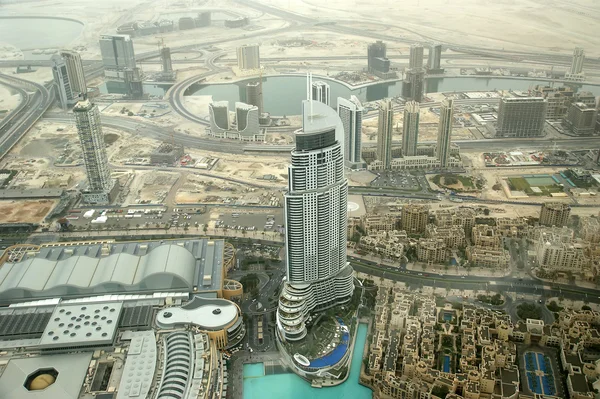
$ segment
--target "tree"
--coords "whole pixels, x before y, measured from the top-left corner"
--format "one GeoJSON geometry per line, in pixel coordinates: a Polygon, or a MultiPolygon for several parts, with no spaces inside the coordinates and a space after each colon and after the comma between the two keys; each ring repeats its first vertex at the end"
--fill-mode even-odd
{"type": "Polygon", "coordinates": [[[491,213],[490,212],[489,208],[485,208],[484,211],[484,215],[487,216],[491,213]]]}

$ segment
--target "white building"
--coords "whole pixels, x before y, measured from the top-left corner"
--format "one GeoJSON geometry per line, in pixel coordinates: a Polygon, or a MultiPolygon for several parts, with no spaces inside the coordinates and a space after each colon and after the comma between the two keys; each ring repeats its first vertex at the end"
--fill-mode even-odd
{"type": "Polygon", "coordinates": [[[312,83],[312,99],[326,104],[327,105],[331,105],[330,100],[330,86],[326,82],[320,81],[316,81],[312,83]]]}
{"type": "Polygon", "coordinates": [[[111,177],[99,112],[98,107],[88,99],[78,101],[73,110],[78,134],[82,148],[83,157],[87,175],[88,183],[87,189],[83,194],[84,202],[92,204],[109,204],[116,183],[111,177]]]}
{"type": "Polygon", "coordinates": [[[77,102],[74,97],[66,65],[64,61],[61,57],[56,55],[57,56],[52,57],[53,64],[52,69],[53,76],[56,87],[56,95],[62,109],[68,109],[77,102]]]}
{"type": "Polygon", "coordinates": [[[238,68],[241,70],[247,70],[260,69],[260,59],[259,44],[254,44],[252,45],[244,45],[237,48],[237,54],[238,68]]]}
{"type": "Polygon", "coordinates": [[[296,132],[296,148],[292,151],[289,175],[288,192],[285,196],[286,239],[285,243],[287,252],[286,269],[287,278],[280,296],[277,318],[279,339],[294,341],[303,339],[307,333],[305,321],[310,314],[348,301],[353,293],[352,269],[346,260],[347,230],[347,200],[348,192],[347,181],[344,176],[343,141],[343,129],[341,121],[333,109],[323,103],[309,100],[303,102],[303,128],[296,132]]]}
{"type": "Polygon", "coordinates": [[[214,137],[244,141],[264,141],[266,136],[266,130],[259,127],[259,109],[255,106],[240,102],[235,102],[235,124],[230,124],[230,119],[228,105],[228,101],[217,101],[209,104],[210,128],[207,129],[207,134],[214,137]]]}
{"type": "Polygon", "coordinates": [[[60,55],[64,61],[67,68],[67,72],[74,98],[77,98],[79,94],[87,94],[87,89],[85,75],[83,66],[80,54],[74,51],[61,50],[60,55]]]}
{"type": "Polygon", "coordinates": [[[410,46],[409,65],[409,69],[419,69],[423,68],[424,50],[422,45],[418,44],[414,44],[410,46]]]}
{"type": "Polygon", "coordinates": [[[338,96],[337,103],[337,111],[342,123],[344,130],[344,136],[345,157],[346,165],[351,167],[354,165],[362,163],[361,158],[361,149],[362,119],[363,109],[362,105],[357,97],[352,95],[349,100],[338,96]]]}
{"type": "Polygon", "coordinates": [[[583,48],[575,48],[573,52],[572,64],[569,70],[565,75],[565,79],[569,80],[580,81],[585,80],[585,75],[583,71],[583,66],[585,58],[585,52],[583,48]]]}

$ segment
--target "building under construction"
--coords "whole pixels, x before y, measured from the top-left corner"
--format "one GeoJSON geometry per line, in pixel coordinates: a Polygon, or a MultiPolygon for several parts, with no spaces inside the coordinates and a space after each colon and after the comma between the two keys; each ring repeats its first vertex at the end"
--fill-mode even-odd
{"type": "Polygon", "coordinates": [[[184,147],[180,145],[169,143],[162,143],[159,147],[154,150],[150,155],[150,163],[155,164],[173,164],[181,158],[184,154],[184,147]]]}
{"type": "Polygon", "coordinates": [[[163,81],[174,81],[176,77],[176,74],[173,69],[170,48],[168,47],[160,47],[160,54],[161,64],[162,68],[159,77],[159,79],[163,81]]]}

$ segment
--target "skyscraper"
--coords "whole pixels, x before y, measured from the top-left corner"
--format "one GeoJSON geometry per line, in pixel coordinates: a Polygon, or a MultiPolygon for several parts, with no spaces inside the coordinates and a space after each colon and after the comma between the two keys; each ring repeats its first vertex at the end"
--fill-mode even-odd
{"type": "Polygon", "coordinates": [[[414,44],[410,46],[409,69],[418,69],[423,68],[423,64],[424,54],[423,46],[419,44],[414,44]]]}
{"type": "Polygon", "coordinates": [[[402,156],[413,156],[417,155],[418,132],[419,126],[419,121],[420,107],[418,102],[410,101],[405,104],[404,109],[403,131],[402,142],[402,156]]]}
{"type": "Polygon", "coordinates": [[[82,148],[83,157],[87,175],[88,183],[87,189],[83,194],[84,202],[92,204],[106,204],[110,203],[110,196],[116,182],[111,177],[99,112],[98,107],[87,98],[78,102],[73,109],[78,134],[82,148]]]}
{"type": "Polygon", "coordinates": [[[240,102],[236,102],[235,107],[237,127],[237,131],[244,136],[254,136],[258,134],[260,130],[259,125],[259,118],[258,107],[240,102]]]}
{"type": "Polygon", "coordinates": [[[287,254],[286,265],[286,280],[280,296],[277,317],[278,335],[281,340],[296,341],[303,339],[307,333],[305,322],[309,314],[346,302],[351,298],[353,291],[352,269],[346,259],[347,221],[347,181],[344,176],[344,163],[342,147],[343,134],[341,121],[332,108],[315,100],[305,100],[303,104],[303,128],[296,132],[296,148],[292,151],[289,172],[288,192],[285,196],[285,242],[287,254]]]}
{"type": "Polygon", "coordinates": [[[374,60],[377,58],[386,58],[386,44],[381,41],[377,41],[368,45],[368,73],[372,73],[374,69],[374,60]]]}
{"type": "Polygon", "coordinates": [[[338,115],[341,119],[344,130],[344,140],[345,152],[344,150],[346,164],[355,164],[361,162],[361,145],[362,119],[363,107],[359,100],[356,96],[352,95],[349,100],[338,96],[337,103],[337,107],[338,115]]]}
{"type": "Polygon", "coordinates": [[[312,99],[323,103],[330,106],[330,86],[326,83],[322,81],[316,81],[312,83],[312,99]]]}
{"type": "Polygon", "coordinates": [[[72,92],[75,99],[81,94],[85,95],[87,92],[86,82],[83,65],[81,59],[80,54],[74,51],[61,50],[60,55],[64,61],[66,66],[72,92]]]}
{"type": "Polygon", "coordinates": [[[421,102],[423,98],[424,86],[425,74],[424,69],[420,68],[415,69],[411,69],[406,72],[405,79],[403,83],[403,97],[419,102],[421,102]]]}
{"type": "Polygon", "coordinates": [[[579,74],[583,72],[583,66],[585,58],[585,50],[582,48],[575,48],[573,54],[572,64],[570,69],[570,73],[573,74],[579,74]]]}
{"type": "Polygon", "coordinates": [[[262,85],[258,82],[251,82],[246,85],[246,102],[257,107],[258,108],[259,116],[263,114],[263,106],[262,85]]]}
{"type": "Polygon", "coordinates": [[[565,75],[565,79],[569,80],[580,81],[585,80],[585,74],[583,70],[583,66],[585,58],[585,52],[583,48],[575,48],[573,52],[572,64],[569,70],[565,75]]]}
{"type": "Polygon", "coordinates": [[[136,68],[136,64],[133,43],[129,35],[102,35],[100,39],[100,47],[102,60],[105,70],[105,77],[122,81],[124,81],[124,71],[127,69],[132,69],[136,68]]]}
{"type": "Polygon", "coordinates": [[[498,116],[496,130],[496,137],[535,137],[542,136],[544,128],[547,108],[547,100],[541,97],[505,97],[501,99],[498,111],[498,116]]]}
{"type": "Polygon", "coordinates": [[[436,152],[437,157],[440,162],[440,166],[444,168],[448,166],[448,162],[450,155],[450,149],[453,120],[453,99],[445,99],[442,103],[440,109],[440,118],[438,126],[438,132],[436,152]]]}
{"type": "Polygon", "coordinates": [[[172,74],[173,72],[172,61],[170,49],[169,47],[162,47],[160,50],[161,61],[162,65],[162,73],[165,74],[172,74]]]}
{"type": "Polygon", "coordinates": [[[243,70],[260,69],[260,56],[259,47],[258,43],[253,45],[244,45],[237,48],[237,53],[238,69],[243,70]]]}
{"type": "Polygon", "coordinates": [[[441,62],[442,44],[433,44],[429,46],[428,62],[427,69],[432,73],[440,73],[444,71],[441,67],[441,62]]]}
{"type": "Polygon", "coordinates": [[[383,169],[389,169],[392,157],[391,152],[391,148],[393,128],[393,105],[390,99],[380,101],[378,120],[377,152],[377,159],[383,163],[383,169]]]}
{"type": "Polygon", "coordinates": [[[54,80],[57,90],[57,98],[60,102],[61,108],[66,109],[75,103],[74,97],[66,65],[63,59],[60,56],[56,55],[52,57],[53,67],[52,65],[52,71],[54,80]]]}
{"type": "Polygon", "coordinates": [[[209,109],[210,123],[211,129],[214,133],[218,133],[230,130],[229,111],[228,107],[229,105],[228,101],[217,101],[209,104],[209,109]]]}

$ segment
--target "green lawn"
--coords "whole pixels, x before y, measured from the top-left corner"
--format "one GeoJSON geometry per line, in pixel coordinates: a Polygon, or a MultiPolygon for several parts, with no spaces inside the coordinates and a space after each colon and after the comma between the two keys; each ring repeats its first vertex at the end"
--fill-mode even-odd
{"type": "Polygon", "coordinates": [[[530,185],[525,178],[521,177],[510,177],[508,179],[509,185],[512,191],[520,191],[524,192],[528,195],[535,196],[548,196],[552,193],[557,193],[563,191],[562,187],[556,184],[549,185],[543,186],[537,186],[541,191],[541,193],[536,193],[532,191],[530,185]]]}

